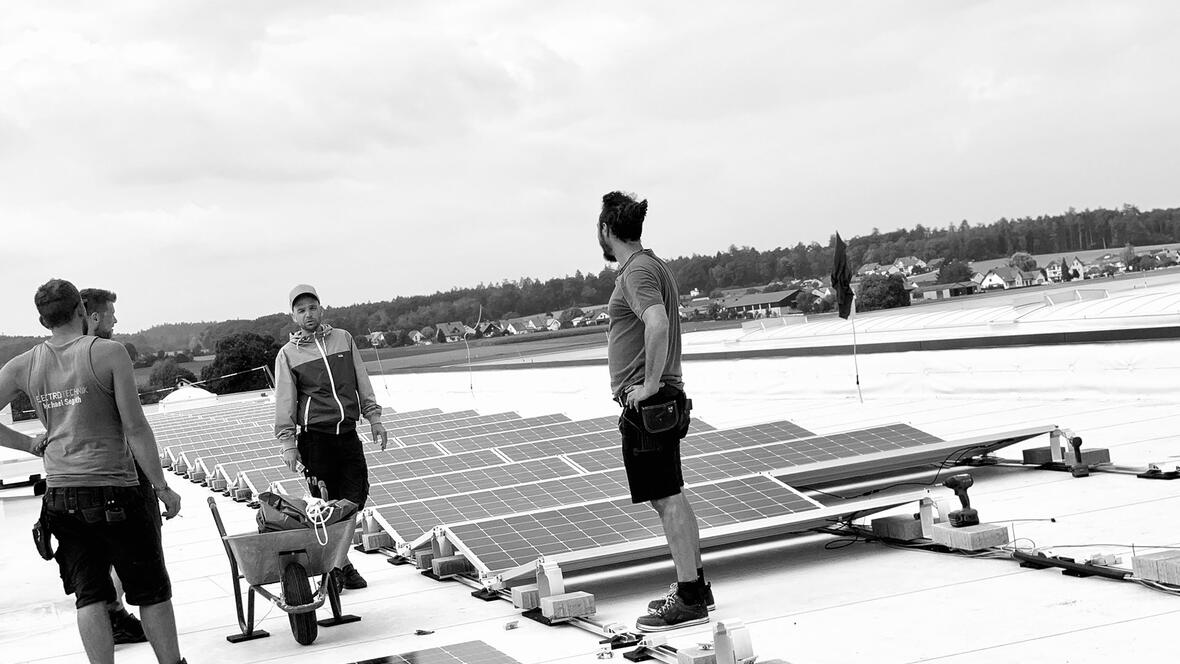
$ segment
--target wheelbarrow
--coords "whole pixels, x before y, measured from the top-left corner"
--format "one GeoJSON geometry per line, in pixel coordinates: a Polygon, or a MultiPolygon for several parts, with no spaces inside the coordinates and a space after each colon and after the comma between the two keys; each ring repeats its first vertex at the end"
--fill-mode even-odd
{"type": "Polygon", "coordinates": [[[215,499],[210,496],[208,503],[229,559],[237,617],[240,632],[226,637],[229,642],[234,643],[267,637],[270,633],[255,628],[254,607],[257,593],[288,614],[292,634],[299,644],[308,645],[316,641],[319,626],[328,627],[360,621],[360,616],[341,614],[340,589],[329,573],[344,564],[355,529],[355,515],[343,521],[327,526],[327,545],[321,545],[314,530],[306,529],[227,535],[215,499]],[[316,621],[316,610],[323,606],[326,599],[331,607],[332,618],[316,621]],[[262,586],[280,583],[280,593],[277,597],[262,586]],[[248,584],[246,605],[244,609],[241,588],[242,579],[248,584]],[[313,594],[309,576],[320,576],[318,587],[313,594]]]}

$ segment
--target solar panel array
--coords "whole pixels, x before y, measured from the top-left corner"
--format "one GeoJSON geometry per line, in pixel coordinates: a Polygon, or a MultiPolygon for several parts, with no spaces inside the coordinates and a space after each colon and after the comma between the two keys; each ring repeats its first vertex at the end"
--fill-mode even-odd
{"type": "MultiPolygon", "coordinates": [[[[649,506],[632,504],[629,499],[616,499],[587,505],[578,505],[452,526],[447,530],[487,569],[497,571],[507,570],[547,556],[624,544],[663,537],[659,516],[649,506]]],[[[692,503],[701,529],[749,522],[818,509],[819,505],[787,486],[768,477],[754,476],[696,487],[692,492],[692,503]]]]}
{"type": "MultiPolygon", "coordinates": [[[[439,481],[434,495],[384,503],[374,498],[373,503],[395,537],[412,545],[417,544],[436,527],[449,527],[467,521],[500,517],[540,509],[555,509],[584,502],[627,498],[629,494],[621,457],[616,448],[568,455],[581,472],[570,472],[558,478],[536,481],[515,470],[526,462],[518,462],[505,468],[504,474],[511,480],[497,486],[446,493],[449,484],[439,481]]],[[[689,436],[682,444],[682,462],[686,484],[692,485],[727,479],[760,472],[779,472],[810,461],[818,462],[840,457],[851,458],[884,448],[917,447],[943,441],[906,425],[894,425],[829,436],[817,436],[787,420],[724,431],[707,431],[689,436]]]]}
{"type": "MultiPolygon", "coordinates": [[[[427,544],[442,532],[486,575],[526,566],[540,557],[612,550],[662,536],[658,518],[648,505],[632,505],[620,454],[617,417],[606,417],[575,421],[561,414],[524,417],[512,412],[482,415],[470,410],[447,413],[434,409],[402,413],[384,412],[381,418],[390,434],[390,446],[382,452],[369,440],[365,445],[371,485],[369,507],[404,552],[427,544]]],[[[870,460],[892,456],[913,466],[936,461],[956,445],[907,425],[897,424],[819,436],[787,420],[723,430],[694,419],[691,434],[680,443],[684,474],[701,527],[753,532],[771,520],[819,514],[821,506],[786,484],[819,471],[848,478],[871,469],[870,460]]],[[[282,464],[273,436],[274,405],[257,403],[172,413],[153,418],[161,445],[177,469],[227,482],[243,496],[271,488],[299,495],[306,485],[282,464]]],[[[847,502],[848,512],[856,511],[856,501],[847,502]]]]}

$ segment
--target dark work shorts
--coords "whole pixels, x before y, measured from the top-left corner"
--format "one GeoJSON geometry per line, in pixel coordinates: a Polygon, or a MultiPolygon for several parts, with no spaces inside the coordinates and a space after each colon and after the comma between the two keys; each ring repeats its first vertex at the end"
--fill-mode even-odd
{"type": "MultiPolygon", "coordinates": [[[[322,481],[328,490],[328,499],[347,499],[362,507],[367,500],[369,489],[367,466],[362,443],[355,430],[338,435],[307,430],[297,435],[298,450],[308,479],[322,481]]],[[[312,495],[318,497],[318,490],[312,485],[312,495]]]]}
{"type": "MultiPolygon", "coordinates": [[[[642,427],[639,413],[633,410],[625,409],[619,417],[619,427],[622,439],[622,454],[632,501],[634,503],[648,502],[679,494],[684,484],[681,464],[680,447],[681,434],[674,432],[660,435],[658,445],[644,445],[642,427]]],[[[666,387],[650,399],[655,400],[662,396],[679,392],[674,388],[666,387]]]]}
{"type": "Polygon", "coordinates": [[[164,563],[160,528],[139,487],[70,487],[66,488],[49,488],[44,498],[50,531],[58,543],[55,556],[66,593],[75,595],[77,608],[100,602],[114,602],[115,592],[110,573],[112,565],[123,584],[127,603],[138,606],[151,605],[170,600],[172,596],[170,580],[164,563]],[[125,517],[120,521],[107,521],[108,507],[121,508],[125,517]]]}

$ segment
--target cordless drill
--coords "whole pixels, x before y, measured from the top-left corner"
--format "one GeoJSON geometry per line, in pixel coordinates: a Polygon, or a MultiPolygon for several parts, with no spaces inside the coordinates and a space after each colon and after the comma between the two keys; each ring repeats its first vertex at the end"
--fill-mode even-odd
{"type": "Polygon", "coordinates": [[[949,512],[948,519],[952,527],[962,527],[976,525],[980,523],[977,510],[970,507],[970,501],[966,490],[973,485],[973,479],[971,475],[965,473],[952,476],[943,482],[944,486],[954,491],[961,503],[962,509],[949,512]]]}

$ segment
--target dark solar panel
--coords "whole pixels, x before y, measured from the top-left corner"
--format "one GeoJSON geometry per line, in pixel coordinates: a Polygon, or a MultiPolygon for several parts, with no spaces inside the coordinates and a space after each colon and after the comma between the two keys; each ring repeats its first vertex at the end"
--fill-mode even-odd
{"type": "Polygon", "coordinates": [[[501,457],[491,450],[481,450],[464,454],[440,456],[423,459],[369,467],[370,480],[373,484],[389,482],[445,473],[472,468],[478,468],[503,463],[501,457]]]}
{"type": "Polygon", "coordinates": [[[403,444],[406,438],[420,434],[437,433],[495,423],[518,421],[522,419],[516,412],[503,412],[486,415],[470,415],[462,417],[437,416],[426,422],[416,421],[412,424],[395,425],[395,429],[387,426],[390,435],[396,435],[403,444]]]}
{"type": "Polygon", "coordinates": [[[482,641],[467,642],[360,661],[352,664],[520,664],[519,662],[482,641]]]}
{"type": "Polygon", "coordinates": [[[825,436],[812,437],[784,443],[776,443],[684,458],[683,467],[686,482],[690,484],[755,472],[777,470],[841,459],[851,459],[872,453],[924,446],[944,442],[939,438],[903,424],[897,424],[825,436]]]}
{"type": "Polygon", "coordinates": [[[403,445],[412,445],[453,440],[495,432],[508,431],[518,429],[534,427],[569,421],[569,417],[562,415],[555,414],[508,421],[492,423],[450,430],[445,432],[417,434],[398,438],[403,445]]]}
{"type": "Polygon", "coordinates": [[[620,469],[588,476],[573,476],[559,479],[479,491],[461,495],[391,504],[373,503],[402,540],[412,541],[436,526],[487,518],[505,516],[531,510],[553,508],[589,501],[614,498],[628,494],[624,472],[620,469]]]}
{"type": "MultiPolygon", "coordinates": [[[[268,481],[261,483],[261,475],[253,475],[250,480],[256,486],[266,487],[271,482],[289,478],[293,475],[286,469],[278,455],[277,448],[273,448],[269,455],[255,459],[229,462],[219,465],[219,472],[228,479],[235,480],[242,472],[252,472],[273,469],[278,473],[267,473],[268,481]]],[[[421,445],[408,448],[390,448],[383,452],[371,449],[367,456],[370,460],[377,457],[390,462],[399,461],[408,461],[442,455],[442,451],[433,445],[421,445]]]]}
{"type": "Polygon", "coordinates": [[[569,421],[507,431],[486,433],[448,441],[440,441],[441,446],[453,453],[531,442],[563,438],[580,434],[615,430],[617,425],[615,419],[607,417],[581,421],[569,421]]]}
{"type": "Polygon", "coordinates": [[[620,439],[617,431],[607,430],[602,430],[594,432],[561,438],[497,446],[498,450],[510,459],[518,461],[570,453],[587,450],[596,450],[619,445],[620,439]]]}
{"type": "Polygon", "coordinates": [[[373,504],[386,504],[468,493],[492,487],[500,487],[576,475],[576,469],[557,457],[515,463],[484,467],[437,475],[383,483],[371,486],[370,495],[373,504]]]}
{"type": "MultiPolygon", "coordinates": [[[[491,572],[505,570],[534,561],[542,557],[662,537],[663,531],[657,514],[646,504],[632,504],[628,498],[451,526],[448,530],[491,572]]],[[[702,529],[752,521],[818,509],[815,504],[790,488],[767,477],[756,476],[728,480],[694,488],[692,496],[694,509],[702,529]]]]}

